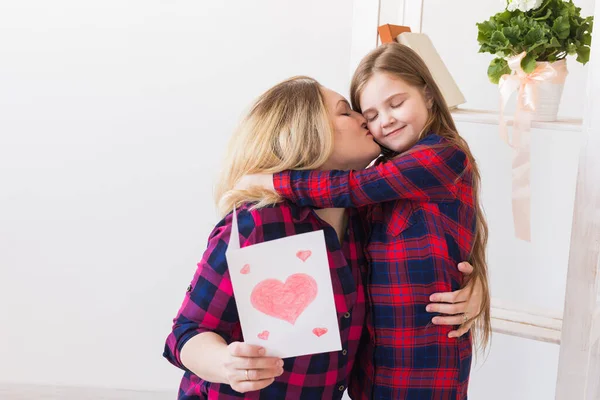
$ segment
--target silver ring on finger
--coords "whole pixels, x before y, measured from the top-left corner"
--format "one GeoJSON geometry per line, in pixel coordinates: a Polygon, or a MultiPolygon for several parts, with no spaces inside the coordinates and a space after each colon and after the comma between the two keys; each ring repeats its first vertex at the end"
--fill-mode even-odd
{"type": "Polygon", "coordinates": [[[466,323],[469,319],[469,318],[467,313],[464,313],[463,316],[463,323],[466,323]]]}
{"type": "Polygon", "coordinates": [[[245,375],[246,381],[251,381],[251,379],[249,377],[249,370],[247,369],[245,369],[245,375]]]}

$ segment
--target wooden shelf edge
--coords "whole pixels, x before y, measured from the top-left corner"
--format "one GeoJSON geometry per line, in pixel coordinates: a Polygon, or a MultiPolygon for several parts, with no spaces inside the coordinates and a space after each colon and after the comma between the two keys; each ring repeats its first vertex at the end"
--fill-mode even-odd
{"type": "Polygon", "coordinates": [[[530,306],[522,307],[521,304],[495,297],[491,298],[491,305],[492,309],[500,309],[507,310],[516,311],[528,314],[541,316],[549,318],[561,320],[563,315],[563,309],[554,309],[542,308],[534,306],[530,306]]]}
{"type": "Polygon", "coordinates": [[[556,344],[560,344],[562,325],[562,313],[556,311],[528,309],[517,308],[516,304],[510,304],[497,299],[492,299],[491,318],[492,316],[492,329],[494,332],[556,344]]]}
{"type": "Polygon", "coordinates": [[[597,304],[595,313],[592,320],[592,326],[590,342],[592,347],[600,340],[600,304],[597,304]]]}
{"type": "Polygon", "coordinates": [[[539,341],[556,344],[560,344],[561,336],[561,331],[537,326],[524,323],[492,318],[492,332],[499,333],[539,341]]]}
{"type": "MultiPolygon", "coordinates": [[[[495,111],[458,108],[455,108],[451,110],[453,118],[455,122],[462,122],[495,125],[499,125],[499,113],[495,111]]],[[[570,118],[560,118],[556,121],[550,122],[540,122],[536,121],[532,122],[532,128],[538,129],[551,130],[568,131],[581,132],[583,129],[582,119],[570,118]]],[[[505,115],[505,119],[508,127],[512,125],[512,115],[505,115]]]]}
{"type": "Polygon", "coordinates": [[[557,318],[535,313],[525,310],[515,310],[492,307],[491,313],[493,318],[520,324],[528,325],[558,331],[560,332],[562,328],[562,318],[557,318]]]}

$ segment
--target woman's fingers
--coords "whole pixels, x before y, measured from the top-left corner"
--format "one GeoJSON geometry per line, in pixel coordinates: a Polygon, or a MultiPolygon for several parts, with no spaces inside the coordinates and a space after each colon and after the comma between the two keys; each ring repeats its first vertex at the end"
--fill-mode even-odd
{"type": "Polygon", "coordinates": [[[432,322],[436,325],[460,325],[464,323],[464,314],[459,314],[461,315],[457,315],[445,317],[437,316],[432,319],[432,322]]]}
{"type": "Polygon", "coordinates": [[[469,275],[474,272],[474,267],[468,262],[465,261],[458,264],[458,269],[465,275],[469,275]]]}
{"type": "Polygon", "coordinates": [[[283,360],[276,357],[264,357],[265,350],[262,346],[251,345],[241,342],[233,342],[228,347],[230,355],[230,361],[228,364],[235,369],[265,369],[283,367],[283,360]]]}
{"type": "Polygon", "coordinates": [[[279,377],[283,372],[283,367],[272,367],[274,368],[260,369],[244,369],[236,370],[235,380],[239,381],[243,381],[247,380],[252,381],[257,381],[269,379],[279,377]],[[247,376],[245,375],[247,370],[247,376]]]}
{"type": "Polygon", "coordinates": [[[426,305],[426,312],[433,312],[450,315],[461,314],[466,311],[466,303],[462,302],[462,303],[451,304],[441,303],[434,303],[426,305]]]}
{"type": "Polygon", "coordinates": [[[444,292],[432,294],[430,297],[430,302],[447,303],[455,303],[467,301],[469,297],[469,290],[461,289],[456,291],[450,292],[444,292]]]}
{"type": "Polygon", "coordinates": [[[244,357],[237,357],[232,360],[231,366],[236,369],[245,370],[267,369],[278,368],[283,366],[283,361],[280,359],[272,357],[260,357],[256,358],[244,357]]]}
{"type": "MultiPolygon", "coordinates": [[[[467,333],[471,328],[474,322],[473,317],[477,316],[480,311],[481,305],[481,295],[479,282],[474,282],[470,280],[465,288],[452,292],[435,293],[430,296],[431,303],[427,305],[426,310],[444,315],[433,317],[432,322],[436,325],[460,325],[458,329],[449,332],[448,337],[459,337],[467,333]],[[468,319],[465,323],[465,315],[468,319]]],[[[470,263],[466,262],[462,262],[458,265],[458,269],[466,276],[472,274],[474,269],[470,263]]]]}
{"type": "Polygon", "coordinates": [[[273,378],[261,380],[251,381],[237,381],[231,384],[232,389],[240,393],[245,393],[247,392],[260,390],[268,386],[274,382],[273,378]]]}
{"type": "Polygon", "coordinates": [[[243,393],[250,391],[260,390],[274,382],[274,379],[283,373],[283,360],[275,357],[264,357],[265,349],[261,347],[240,342],[235,342],[228,345],[228,351],[229,355],[226,363],[225,363],[227,379],[231,387],[238,392],[243,393]]]}
{"type": "Polygon", "coordinates": [[[232,356],[241,357],[261,357],[265,355],[266,351],[263,347],[254,345],[247,344],[242,342],[233,342],[228,345],[229,352],[232,356]]]}
{"type": "Polygon", "coordinates": [[[448,337],[451,338],[463,336],[465,334],[470,330],[474,322],[473,320],[469,320],[468,322],[460,326],[458,330],[454,330],[448,333],[448,337]]]}

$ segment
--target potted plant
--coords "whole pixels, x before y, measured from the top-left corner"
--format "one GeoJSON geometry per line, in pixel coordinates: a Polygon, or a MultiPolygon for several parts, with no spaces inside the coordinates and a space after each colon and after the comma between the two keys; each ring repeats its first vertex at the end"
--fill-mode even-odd
{"type": "Polygon", "coordinates": [[[576,55],[576,61],[585,64],[589,61],[593,16],[584,17],[580,15],[581,8],[575,6],[572,0],[508,0],[505,10],[496,14],[486,21],[477,24],[478,34],[479,52],[492,54],[496,56],[491,62],[487,71],[490,81],[501,85],[501,95],[508,92],[502,88],[502,84],[513,80],[512,89],[516,86],[524,87],[530,85],[529,89],[520,91],[523,98],[518,99],[520,106],[527,108],[533,113],[532,120],[555,121],[567,71],[565,58],[569,55],[576,55]]]}

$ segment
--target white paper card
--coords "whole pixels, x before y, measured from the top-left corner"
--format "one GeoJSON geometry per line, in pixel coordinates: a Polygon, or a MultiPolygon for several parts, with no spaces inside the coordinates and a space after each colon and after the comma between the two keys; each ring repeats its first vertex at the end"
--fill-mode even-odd
{"type": "Polygon", "coordinates": [[[263,346],[267,351],[267,355],[283,358],[342,350],[324,234],[322,230],[292,236],[257,244],[240,249],[236,213],[234,209],[231,237],[226,256],[245,343],[263,346]]]}

